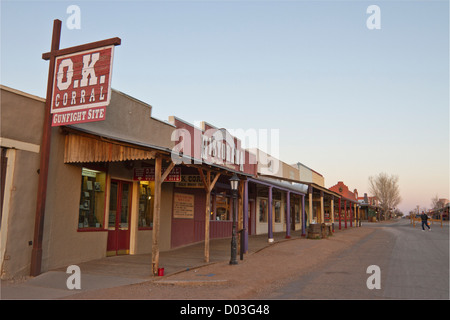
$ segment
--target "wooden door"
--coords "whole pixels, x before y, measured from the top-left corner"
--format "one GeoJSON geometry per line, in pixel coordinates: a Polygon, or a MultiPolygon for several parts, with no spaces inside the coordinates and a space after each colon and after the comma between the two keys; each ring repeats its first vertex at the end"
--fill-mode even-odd
{"type": "Polygon", "coordinates": [[[129,254],[130,240],[130,228],[129,230],[131,207],[131,199],[132,183],[118,180],[112,180],[110,188],[110,197],[109,212],[108,231],[107,256],[110,256],[124,254],[129,254]]]}

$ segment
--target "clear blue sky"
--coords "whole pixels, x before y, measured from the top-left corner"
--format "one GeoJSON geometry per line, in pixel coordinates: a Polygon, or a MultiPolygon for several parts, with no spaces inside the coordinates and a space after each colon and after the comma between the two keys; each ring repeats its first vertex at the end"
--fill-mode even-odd
{"type": "Polygon", "coordinates": [[[290,163],[301,162],[324,175],[326,188],[340,180],[361,194],[368,191],[368,177],[382,172],[399,175],[403,203],[398,207],[406,213],[417,205],[428,208],[434,195],[449,198],[449,5],[447,1],[195,1],[7,1],[1,0],[1,84],[45,98],[48,62],[41,59],[41,53],[49,51],[53,20],[62,19],[61,48],[118,36],[123,44],[115,49],[112,87],[153,105],[153,117],[165,120],[172,114],[192,123],[204,120],[218,127],[233,129],[280,129],[279,151],[281,160],[290,163]],[[374,4],[381,8],[381,30],[370,30],[366,27],[367,7],[374,4]],[[66,8],[72,4],[80,6],[81,29],[68,29],[66,8]]]}

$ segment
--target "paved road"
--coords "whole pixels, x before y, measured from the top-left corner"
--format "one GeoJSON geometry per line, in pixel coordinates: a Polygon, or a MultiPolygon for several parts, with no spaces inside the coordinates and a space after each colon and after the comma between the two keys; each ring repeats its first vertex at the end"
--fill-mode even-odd
{"type": "Polygon", "coordinates": [[[445,223],[442,229],[439,224],[434,224],[431,231],[422,231],[419,224],[413,228],[408,219],[403,219],[398,222],[390,224],[367,224],[363,227],[374,228],[374,232],[360,241],[354,246],[335,257],[326,261],[313,271],[303,276],[292,279],[287,283],[281,284],[269,293],[265,293],[257,298],[264,299],[449,299],[449,225],[445,223]],[[368,278],[374,275],[373,271],[367,274],[367,268],[371,265],[380,266],[380,289],[368,289],[367,284],[368,278]]]}

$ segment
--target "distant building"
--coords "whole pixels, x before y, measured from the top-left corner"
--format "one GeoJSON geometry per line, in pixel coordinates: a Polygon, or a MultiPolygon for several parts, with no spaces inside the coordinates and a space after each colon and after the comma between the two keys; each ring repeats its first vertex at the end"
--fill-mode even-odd
{"type": "MultiPolygon", "coordinates": [[[[350,191],[348,186],[343,183],[343,181],[337,181],[339,182],[328,189],[340,195],[341,195],[340,204],[341,202],[341,209],[338,213],[339,225],[340,227],[341,223],[341,216],[339,212],[343,211],[344,225],[346,229],[347,227],[348,220],[351,228],[355,222],[359,221],[359,211],[358,192],[355,188],[353,192],[350,191]]],[[[335,214],[335,221],[336,219],[336,212],[335,214]]]]}
{"type": "Polygon", "coordinates": [[[430,210],[428,214],[435,219],[441,219],[441,215],[443,220],[449,220],[449,213],[450,203],[449,199],[441,198],[443,199],[439,199],[437,203],[436,208],[430,210]]]}
{"type": "Polygon", "coordinates": [[[377,198],[375,196],[371,197],[367,196],[367,193],[364,193],[364,197],[358,197],[358,201],[360,205],[361,220],[365,220],[372,221],[375,219],[374,218],[379,220],[379,216],[378,215],[380,210],[379,207],[379,202],[377,198]]]}

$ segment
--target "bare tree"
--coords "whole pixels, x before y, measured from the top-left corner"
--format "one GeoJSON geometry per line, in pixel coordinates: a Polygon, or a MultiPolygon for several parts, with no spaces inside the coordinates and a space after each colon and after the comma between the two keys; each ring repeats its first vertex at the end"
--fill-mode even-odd
{"type": "Polygon", "coordinates": [[[380,206],[384,212],[385,220],[387,220],[388,213],[390,215],[390,210],[395,208],[401,201],[400,191],[398,184],[399,177],[395,175],[390,176],[385,173],[381,173],[374,177],[372,176],[369,177],[369,192],[373,194],[379,200],[380,206]]]}
{"type": "Polygon", "coordinates": [[[439,202],[439,198],[437,194],[436,195],[435,197],[431,199],[432,203],[431,204],[432,209],[439,209],[444,207],[443,203],[440,200],[439,202]]]}

